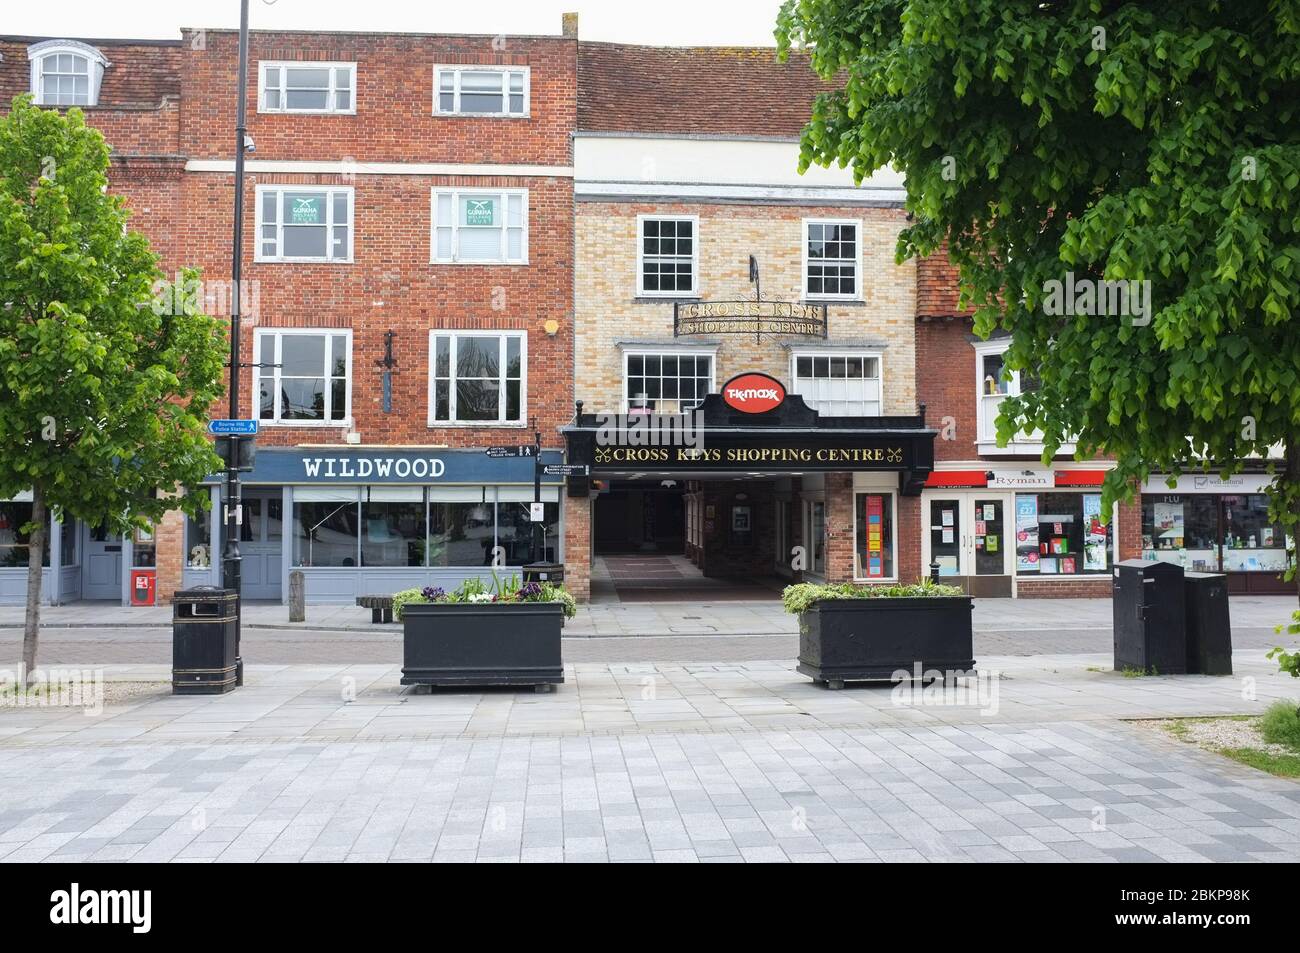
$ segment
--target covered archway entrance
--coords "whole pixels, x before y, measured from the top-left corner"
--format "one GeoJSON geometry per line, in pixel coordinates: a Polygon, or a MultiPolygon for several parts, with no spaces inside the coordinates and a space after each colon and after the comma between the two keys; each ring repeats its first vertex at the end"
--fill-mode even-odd
{"type": "Polygon", "coordinates": [[[914,581],[919,572],[918,497],[933,464],[933,430],[926,427],[923,415],[862,418],[822,417],[798,396],[781,393],[779,401],[757,413],[735,408],[720,394],[708,395],[699,409],[688,415],[579,415],[565,431],[570,464],[586,464],[590,475],[570,478],[567,491],[571,530],[586,537],[568,540],[570,570],[591,572],[591,597],[629,592],[633,601],[692,601],[740,589],[746,594],[730,598],[774,598],[788,581],[914,581]],[[584,549],[590,561],[586,567],[576,563],[584,549]]]}

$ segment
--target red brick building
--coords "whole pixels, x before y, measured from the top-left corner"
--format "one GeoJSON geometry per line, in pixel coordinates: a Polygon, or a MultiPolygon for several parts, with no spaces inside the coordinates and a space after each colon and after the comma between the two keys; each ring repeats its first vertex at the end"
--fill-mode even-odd
{"type": "MultiPolygon", "coordinates": [[[[242,536],[244,592],[249,599],[284,599],[291,569],[305,572],[309,600],[338,600],[415,585],[452,585],[497,565],[507,571],[533,558],[529,503],[534,496],[532,460],[489,458],[487,447],[542,444],[547,463],[561,460],[559,426],[572,418],[572,133],[576,110],[576,36],[518,37],[254,32],[249,53],[243,271],[241,415],[260,420],[257,466],[247,477],[242,536]]],[[[209,309],[229,316],[237,33],[194,29],[178,41],[160,43],[12,38],[0,39],[0,90],[8,98],[31,90],[44,105],[81,107],[114,148],[111,187],[124,194],[171,276],[180,267],[200,268],[209,309]]],[[[131,569],[153,571],[161,597],[184,585],[218,582],[222,525],[209,515],[189,522],[172,513],[150,538],[112,539],[84,526],[55,532],[55,563],[65,567],[45,590],[55,602],[79,598],[127,600],[131,569]]],[[[550,479],[543,488],[545,558],[560,559],[560,486],[550,479]]],[[[22,499],[1,504],[0,522],[21,524],[22,499]]],[[[22,597],[16,579],[3,582],[5,596],[22,597]]],[[[219,502],[216,478],[203,491],[219,502]]]]}

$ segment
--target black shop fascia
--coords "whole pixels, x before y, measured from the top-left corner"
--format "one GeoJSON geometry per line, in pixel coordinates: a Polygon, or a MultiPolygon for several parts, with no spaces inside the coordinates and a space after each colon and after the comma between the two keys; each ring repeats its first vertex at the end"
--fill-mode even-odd
{"type": "MultiPolygon", "coordinates": [[[[708,395],[694,412],[681,415],[619,414],[587,414],[579,401],[574,422],[562,429],[567,441],[567,462],[587,465],[593,478],[652,472],[684,478],[707,479],[710,474],[793,475],[808,472],[898,472],[900,493],[918,496],[934,464],[933,440],[938,431],[926,426],[924,404],[915,416],[835,417],[822,415],[770,376],[754,373],[734,377],[717,393],[708,395]]],[[[589,494],[590,480],[571,477],[568,494],[579,498],[589,494]]]]}

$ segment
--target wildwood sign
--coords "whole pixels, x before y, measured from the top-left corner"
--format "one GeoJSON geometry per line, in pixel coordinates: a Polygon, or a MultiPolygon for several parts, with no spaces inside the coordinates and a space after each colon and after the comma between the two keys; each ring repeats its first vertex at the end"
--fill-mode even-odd
{"type": "Polygon", "coordinates": [[[679,303],[674,304],[674,336],[682,336],[736,333],[754,334],[760,341],[763,334],[774,335],[794,335],[827,338],[827,310],[825,305],[810,305],[787,302],[738,300],[734,301],[679,303]]]}

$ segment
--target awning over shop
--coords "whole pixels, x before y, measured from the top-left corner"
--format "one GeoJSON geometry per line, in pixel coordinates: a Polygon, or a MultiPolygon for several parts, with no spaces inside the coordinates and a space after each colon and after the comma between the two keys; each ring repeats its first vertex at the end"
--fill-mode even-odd
{"type": "Polygon", "coordinates": [[[1056,470],[1042,469],[1008,470],[999,468],[984,470],[940,470],[930,473],[925,484],[926,489],[942,488],[1040,489],[1082,487],[1101,487],[1108,471],[1104,469],[1084,470],[1056,470]]]}

